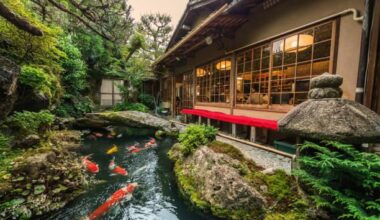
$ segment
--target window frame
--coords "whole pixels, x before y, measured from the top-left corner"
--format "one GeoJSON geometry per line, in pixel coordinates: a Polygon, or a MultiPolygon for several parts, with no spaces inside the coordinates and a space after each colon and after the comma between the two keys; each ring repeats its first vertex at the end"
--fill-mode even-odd
{"type": "MultiPolygon", "coordinates": [[[[195,67],[194,70],[194,105],[205,106],[229,107],[230,107],[232,102],[234,101],[234,97],[231,97],[231,90],[235,90],[234,89],[231,85],[231,81],[234,80],[232,76],[233,70],[233,62],[235,62],[232,57],[233,56],[223,56],[204,63],[195,67]],[[222,70],[229,74],[225,74],[224,77],[229,77],[229,82],[228,80],[227,84],[223,84],[223,87],[228,87],[228,94],[225,94],[225,98],[227,101],[227,95],[229,98],[228,97],[229,102],[218,102],[204,101],[200,101],[199,102],[197,93],[198,81],[197,71],[199,68],[203,68],[207,66],[208,66],[209,71],[213,73],[215,64],[216,64],[223,61],[230,61],[231,65],[230,70],[222,70]]],[[[211,89],[212,83],[214,79],[212,74],[207,77],[209,78],[205,80],[209,87],[208,96],[209,94],[209,99],[210,101],[212,96],[211,89]]],[[[217,78],[221,80],[221,77],[217,78]]]]}
{"type": "MultiPolygon", "coordinates": [[[[328,59],[329,61],[328,72],[333,73],[336,67],[336,60],[338,44],[338,31],[339,19],[333,19],[312,25],[308,27],[304,27],[294,32],[289,33],[276,37],[264,42],[260,42],[249,47],[236,52],[234,75],[235,82],[234,83],[234,108],[236,109],[257,110],[261,111],[282,112],[287,112],[298,104],[272,104],[271,100],[272,94],[271,90],[272,86],[272,73],[274,68],[273,65],[273,44],[278,41],[283,40],[284,44],[286,39],[295,35],[297,36],[312,29],[314,34],[316,28],[331,23],[332,27],[331,32],[331,39],[318,42],[313,42],[312,46],[313,45],[311,53],[313,54],[314,45],[329,41],[331,42],[330,51],[328,58],[326,57],[317,59],[313,59],[313,55],[310,60],[299,62],[295,61],[293,65],[296,69],[298,63],[302,65],[309,62],[311,65],[315,61],[328,59]],[[237,57],[250,51],[254,54],[254,49],[259,48],[263,48],[267,45],[271,46],[270,47],[270,51],[268,92],[269,101],[267,105],[244,104],[238,103],[237,98],[238,91],[237,90],[238,67],[237,57]]],[[[254,57],[252,59],[251,75],[254,71],[253,69],[253,65],[254,57]]],[[[283,60],[280,68],[283,69],[285,65],[283,60]]],[[[285,51],[283,51],[282,59],[284,60],[285,51]]],[[[292,79],[297,80],[296,75],[292,79]]],[[[312,75],[312,66],[310,71],[312,75]]],[[[251,88],[252,86],[252,80],[251,82],[251,88]]],[[[293,92],[294,95],[297,92],[293,92]]],[[[309,89],[310,91],[310,84],[309,89]]]]}
{"type": "Polygon", "coordinates": [[[125,80],[121,79],[113,78],[104,78],[103,80],[102,78],[102,83],[100,89],[100,106],[109,107],[114,106],[119,103],[122,102],[123,102],[122,92],[121,91],[117,92],[115,92],[115,87],[116,83],[115,83],[116,81],[121,82],[122,85],[125,85],[125,80]],[[102,92],[102,85],[104,81],[111,81],[112,85],[112,91],[111,93],[107,92],[102,92]],[[111,105],[106,105],[102,104],[102,95],[111,95],[112,97],[112,101],[111,105]],[[116,95],[119,95],[121,98],[118,103],[117,100],[115,98],[116,95]]]}

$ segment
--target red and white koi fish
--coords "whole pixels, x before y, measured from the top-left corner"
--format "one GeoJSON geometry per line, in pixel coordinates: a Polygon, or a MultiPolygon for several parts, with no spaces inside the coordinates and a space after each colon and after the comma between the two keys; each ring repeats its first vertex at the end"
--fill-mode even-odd
{"type": "Polygon", "coordinates": [[[87,159],[91,156],[84,156],[82,160],[82,164],[89,172],[94,173],[98,173],[99,171],[99,166],[95,163],[87,159]]]}
{"type": "Polygon", "coordinates": [[[94,220],[104,215],[111,208],[125,198],[129,200],[132,198],[132,194],[138,186],[138,184],[136,183],[131,183],[115,192],[111,197],[107,199],[105,203],[104,203],[100,206],[93,212],[89,215],[89,220],[94,220]]]}
{"type": "Polygon", "coordinates": [[[92,133],[97,137],[103,137],[104,135],[103,134],[98,132],[96,132],[92,133]]]}
{"type": "Polygon", "coordinates": [[[153,138],[151,138],[149,142],[145,144],[145,146],[143,147],[148,148],[152,148],[157,147],[157,144],[155,139],[153,138]]]}
{"type": "Polygon", "coordinates": [[[107,136],[108,139],[113,139],[115,137],[110,134],[108,135],[107,136]]]}
{"type": "Polygon", "coordinates": [[[123,176],[127,176],[128,174],[127,170],[121,167],[116,165],[114,161],[115,159],[114,157],[109,164],[108,168],[109,168],[110,171],[114,174],[122,175],[123,176]]]}

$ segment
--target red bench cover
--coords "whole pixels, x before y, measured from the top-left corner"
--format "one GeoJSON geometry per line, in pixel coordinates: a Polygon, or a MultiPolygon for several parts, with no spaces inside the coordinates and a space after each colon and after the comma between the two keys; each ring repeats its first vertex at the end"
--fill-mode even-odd
{"type": "Polygon", "coordinates": [[[182,109],[181,113],[184,114],[195,115],[203,117],[221,121],[236,124],[244,125],[262,128],[265,128],[273,130],[278,130],[278,126],[277,121],[273,120],[264,119],[249,117],[243,116],[231,115],[219,112],[214,112],[206,110],[194,109],[182,109]]]}

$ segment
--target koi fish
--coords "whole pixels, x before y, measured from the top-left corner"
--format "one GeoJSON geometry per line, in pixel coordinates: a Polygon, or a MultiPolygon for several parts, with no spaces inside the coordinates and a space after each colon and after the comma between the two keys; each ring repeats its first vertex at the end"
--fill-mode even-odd
{"type": "Polygon", "coordinates": [[[107,136],[108,139],[113,139],[115,137],[110,134],[108,135],[107,136]]]}
{"type": "Polygon", "coordinates": [[[135,154],[145,149],[146,148],[136,148],[130,151],[132,154],[135,154]]]}
{"type": "Polygon", "coordinates": [[[103,137],[104,135],[103,134],[98,132],[96,132],[92,133],[97,137],[103,137]]]}
{"type": "Polygon", "coordinates": [[[113,129],[110,134],[111,135],[115,137],[116,135],[117,137],[117,134],[113,129]]]}
{"type": "Polygon", "coordinates": [[[149,142],[145,144],[145,146],[143,147],[148,148],[152,148],[157,147],[157,144],[155,139],[153,138],[151,138],[149,142]]]}
{"type": "Polygon", "coordinates": [[[114,157],[109,164],[108,169],[109,167],[109,169],[112,173],[124,176],[127,176],[128,174],[128,173],[125,169],[121,167],[116,165],[114,161],[115,159],[114,157]]]}
{"type": "Polygon", "coordinates": [[[118,136],[117,134],[117,138],[122,138],[123,136],[123,134],[119,134],[118,136]]]}
{"type": "Polygon", "coordinates": [[[89,215],[89,220],[94,220],[104,215],[111,208],[125,198],[129,201],[132,197],[132,194],[138,186],[138,184],[136,183],[131,183],[115,192],[111,197],[107,199],[105,203],[104,203],[100,206],[93,212],[89,215]]]}
{"type": "Polygon", "coordinates": [[[127,148],[128,151],[131,151],[137,148],[140,144],[136,142],[135,144],[128,147],[127,148]]]}
{"type": "Polygon", "coordinates": [[[98,173],[99,171],[99,166],[95,163],[89,160],[88,161],[89,156],[84,156],[86,157],[83,157],[82,161],[82,165],[86,167],[86,169],[92,173],[98,173]]]}
{"type": "Polygon", "coordinates": [[[113,154],[117,152],[118,152],[118,147],[115,145],[113,145],[111,149],[110,147],[109,151],[108,149],[106,153],[109,155],[113,154]]]}

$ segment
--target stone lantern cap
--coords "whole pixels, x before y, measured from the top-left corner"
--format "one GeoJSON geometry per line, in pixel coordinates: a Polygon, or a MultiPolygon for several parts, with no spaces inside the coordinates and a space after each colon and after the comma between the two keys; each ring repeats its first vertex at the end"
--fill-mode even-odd
{"type": "Polygon", "coordinates": [[[353,101],[342,99],[342,91],[340,88],[343,82],[343,78],[339,75],[325,73],[320,76],[313,78],[310,83],[311,89],[308,95],[308,100],[295,107],[282,118],[279,122],[279,128],[281,132],[291,135],[299,136],[312,139],[321,140],[336,140],[345,143],[357,144],[368,143],[380,143],[380,116],[366,107],[353,101]]]}

